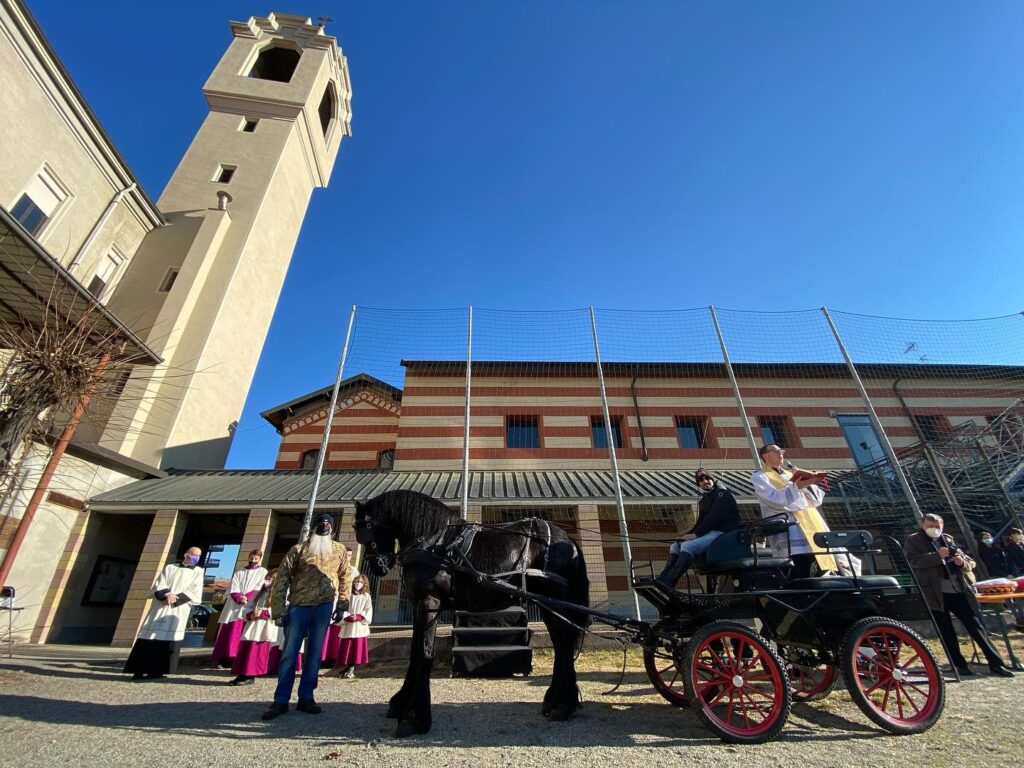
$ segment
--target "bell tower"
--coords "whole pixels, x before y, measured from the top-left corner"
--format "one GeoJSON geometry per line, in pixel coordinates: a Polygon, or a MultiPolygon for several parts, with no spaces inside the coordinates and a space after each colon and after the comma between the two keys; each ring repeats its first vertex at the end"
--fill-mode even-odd
{"type": "Polygon", "coordinates": [[[104,446],[147,463],[166,468],[219,468],[224,465],[313,190],[327,186],[342,139],[350,135],[351,91],[347,62],[335,39],[305,16],[273,14],[231,24],[233,40],[203,88],[209,112],[157,203],[170,224],[148,235],[109,303],[111,310],[147,334],[147,343],[166,360],[155,372],[133,371],[100,439],[104,446]]]}

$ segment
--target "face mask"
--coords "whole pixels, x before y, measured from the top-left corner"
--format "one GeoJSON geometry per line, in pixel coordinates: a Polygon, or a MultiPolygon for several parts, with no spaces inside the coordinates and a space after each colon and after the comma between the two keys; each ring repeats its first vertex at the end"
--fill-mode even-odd
{"type": "Polygon", "coordinates": [[[189,565],[193,566],[197,565],[201,557],[197,555],[187,555],[187,561],[189,565]]]}
{"type": "Polygon", "coordinates": [[[330,535],[332,529],[330,524],[326,522],[322,522],[316,526],[315,533],[318,535],[325,536],[330,535]]]}
{"type": "Polygon", "coordinates": [[[986,537],[981,540],[984,545],[987,546],[992,546],[993,542],[993,539],[991,538],[986,537]]]}
{"type": "Polygon", "coordinates": [[[361,584],[357,584],[353,586],[353,591],[356,592],[362,592],[363,590],[363,585],[361,584]]]}
{"type": "Polygon", "coordinates": [[[923,530],[927,536],[932,539],[937,539],[941,534],[941,530],[938,528],[927,528],[923,530]]]}
{"type": "Polygon", "coordinates": [[[253,569],[258,568],[260,564],[259,561],[250,561],[248,564],[248,568],[253,569]]]}

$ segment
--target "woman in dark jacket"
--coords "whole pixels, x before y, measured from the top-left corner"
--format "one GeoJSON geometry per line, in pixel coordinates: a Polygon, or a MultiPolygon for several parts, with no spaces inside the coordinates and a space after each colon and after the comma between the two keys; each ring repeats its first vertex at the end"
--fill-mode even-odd
{"type": "Polygon", "coordinates": [[[982,562],[990,579],[999,578],[1007,578],[1010,574],[1010,568],[1006,554],[1003,550],[996,546],[993,536],[987,532],[982,532],[978,537],[979,546],[978,551],[982,562]]]}
{"type": "Polygon", "coordinates": [[[907,539],[904,547],[905,553],[921,585],[923,596],[937,624],[943,644],[949,656],[961,675],[974,675],[961,652],[950,614],[958,618],[985,656],[992,674],[1003,677],[1013,677],[989,639],[982,623],[973,588],[974,581],[973,570],[975,563],[963,550],[957,547],[952,537],[944,533],[942,518],[934,514],[926,514],[923,518],[921,528],[907,539]]]}

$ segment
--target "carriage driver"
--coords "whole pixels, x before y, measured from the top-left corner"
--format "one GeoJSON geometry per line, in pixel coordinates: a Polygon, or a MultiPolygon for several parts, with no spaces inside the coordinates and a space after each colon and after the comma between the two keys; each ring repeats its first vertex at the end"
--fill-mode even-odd
{"type": "Polygon", "coordinates": [[[732,493],[719,485],[717,480],[705,469],[701,468],[695,472],[695,480],[701,496],[698,506],[698,517],[692,529],[671,545],[667,564],[655,581],[665,589],[673,590],[680,577],[685,573],[694,557],[704,553],[720,535],[740,528],[740,519],[737,503],[732,493]]]}

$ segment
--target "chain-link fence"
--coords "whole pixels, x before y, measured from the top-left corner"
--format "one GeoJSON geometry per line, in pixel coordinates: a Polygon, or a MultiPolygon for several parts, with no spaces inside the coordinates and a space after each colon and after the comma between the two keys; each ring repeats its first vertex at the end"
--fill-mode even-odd
{"type": "MultiPolygon", "coordinates": [[[[819,310],[771,313],[702,308],[673,311],[578,310],[533,312],[463,309],[426,311],[356,308],[341,378],[352,385],[334,418],[324,463],[329,468],[384,468],[396,473],[392,486],[426,488],[471,520],[495,522],[533,514],[563,526],[582,544],[591,576],[592,604],[634,614],[640,607],[629,588],[629,561],[649,560],[659,569],[669,544],[692,526],[699,494],[692,475],[699,466],[712,471],[736,496],[745,517],[760,515],[750,474],[761,467],[757,449],[766,442],[780,445],[792,465],[829,474],[828,492],[821,509],[832,529],[864,529],[902,541],[925,512],[938,512],[964,547],[977,551],[977,535],[985,529],[999,540],[1019,522],[1024,493],[1024,317],[1017,315],[965,322],[901,320],[819,310]]],[[[323,426],[285,437],[281,455],[293,461],[318,447],[323,426]]],[[[886,556],[875,564],[880,571],[896,569],[898,557],[886,556]]],[[[394,599],[394,611],[401,612],[397,585],[380,585],[394,599]]]]}

